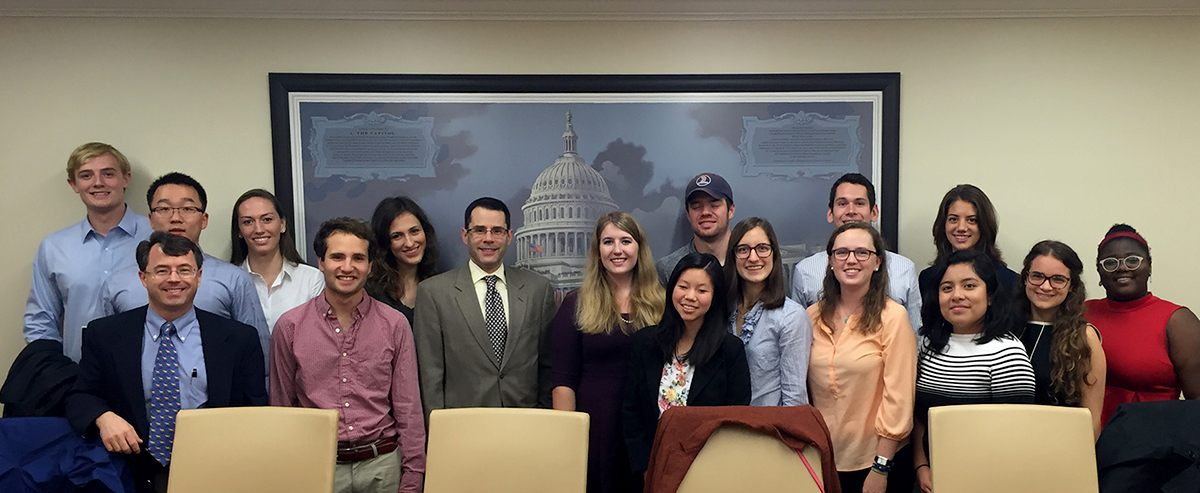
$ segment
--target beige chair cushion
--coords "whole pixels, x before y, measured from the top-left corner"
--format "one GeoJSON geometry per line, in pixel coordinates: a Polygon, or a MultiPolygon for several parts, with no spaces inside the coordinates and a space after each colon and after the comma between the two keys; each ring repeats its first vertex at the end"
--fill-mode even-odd
{"type": "Polygon", "coordinates": [[[184,410],[178,413],[169,481],[169,493],[267,493],[271,492],[304,493],[328,493],[332,490],[337,441],[337,412],[332,410],[279,407],[242,407],[232,408],[184,410]]]}
{"type": "Polygon", "coordinates": [[[928,430],[933,488],[938,493],[1045,492],[1066,493],[1079,492],[1096,493],[1098,488],[1093,432],[1090,412],[1085,408],[1006,404],[940,406],[930,410],[928,430]]]}
{"type": "Polygon", "coordinates": [[[536,409],[496,408],[435,409],[430,415],[428,455],[425,488],[425,493],[472,493],[485,491],[491,493],[582,493],[586,491],[588,440],[590,418],[586,413],[536,409]]]}
{"type": "MultiPolygon", "coordinates": [[[[745,491],[760,492],[780,491],[795,492],[816,492],[820,491],[806,467],[795,451],[773,437],[756,432],[747,427],[736,425],[725,425],[718,429],[708,440],[690,467],[679,488],[678,493],[708,493],[745,491]]],[[[809,446],[802,451],[817,476],[821,474],[821,458],[816,448],[809,446]]]]}

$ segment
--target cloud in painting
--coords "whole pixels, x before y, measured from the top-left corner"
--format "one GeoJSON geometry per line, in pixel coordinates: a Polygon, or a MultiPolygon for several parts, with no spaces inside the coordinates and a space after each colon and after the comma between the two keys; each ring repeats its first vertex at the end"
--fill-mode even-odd
{"type": "Polygon", "coordinates": [[[680,197],[685,187],[676,186],[669,178],[655,190],[647,191],[646,188],[654,174],[654,163],[646,160],[646,150],[643,146],[618,139],[612,142],[592,160],[594,169],[598,170],[608,185],[610,194],[618,205],[625,210],[640,209],[644,211],[656,211],[662,204],[664,199],[671,197],[680,197]]]}

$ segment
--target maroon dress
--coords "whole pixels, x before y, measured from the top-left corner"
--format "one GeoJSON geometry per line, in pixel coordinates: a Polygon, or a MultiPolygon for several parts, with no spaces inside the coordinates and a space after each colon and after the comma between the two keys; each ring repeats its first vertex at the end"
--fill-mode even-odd
{"type": "Polygon", "coordinates": [[[576,410],[590,414],[589,450],[587,491],[591,493],[602,492],[607,493],[640,490],[640,479],[632,475],[626,453],[621,424],[621,410],[632,345],[630,336],[616,328],[608,334],[585,335],[579,331],[574,321],[577,291],[572,291],[564,299],[552,324],[553,364],[553,385],[573,388],[576,398],[576,410]]]}

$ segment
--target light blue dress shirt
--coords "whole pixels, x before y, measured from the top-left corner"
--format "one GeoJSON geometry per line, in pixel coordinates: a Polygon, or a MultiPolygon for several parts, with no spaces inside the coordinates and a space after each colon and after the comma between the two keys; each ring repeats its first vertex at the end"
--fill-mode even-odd
{"type": "MultiPolygon", "coordinates": [[[[270,332],[254,285],[248,273],[241,268],[205,253],[201,269],[201,281],[194,300],[194,307],[253,326],[258,333],[266,365],[269,352],[270,332]]],[[[136,265],[131,268],[118,272],[105,282],[102,294],[104,316],[120,313],[148,304],[147,292],[138,275],[138,269],[136,265]]]]}
{"type": "MultiPolygon", "coordinates": [[[[194,307],[183,315],[173,321],[176,331],[173,340],[177,355],[181,410],[202,408],[207,402],[207,375],[202,345],[201,333],[194,307]]],[[[149,407],[151,398],[152,382],[156,356],[159,348],[161,328],[167,321],[152,309],[148,307],[145,324],[145,333],[142,339],[141,371],[147,416],[151,415],[149,407]]]]}
{"type": "Polygon", "coordinates": [[[761,302],[755,304],[745,315],[741,334],[736,333],[736,312],[731,315],[729,330],[740,338],[744,345],[750,372],[752,395],[750,406],[792,406],[809,404],[807,389],[807,375],[811,345],[813,340],[813,327],[805,309],[789,298],[785,298],[783,307],[767,310],[761,302]]]}
{"type": "MultiPolygon", "coordinates": [[[[922,300],[915,267],[912,261],[901,255],[886,251],[889,282],[888,291],[889,297],[905,308],[915,332],[921,327],[921,314],[922,300]]],[[[823,290],[823,280],[828,267],[828,254],[822,251],[808,257],[796,264],[792,278],[789,296],[806,308],[817,303],[823,290]]]]}
{"type": "Polygon", "coordinates": [[[114,273],[132,268],[136,271],[135,251],[139,242],[147,238],[152,230],[147,217],[136,214],[127,204],[121,221],[104,236],[96,232],[87,219],[51,234],[42,241],[33,262],[31,287],[24,316],[24,336],[27,343],[44,338],[63,342],[64,354],[76,362],[80,359],[82,328],[92,320],[105,315],[101,305],[101,293],[104,280],[114,273]]]}

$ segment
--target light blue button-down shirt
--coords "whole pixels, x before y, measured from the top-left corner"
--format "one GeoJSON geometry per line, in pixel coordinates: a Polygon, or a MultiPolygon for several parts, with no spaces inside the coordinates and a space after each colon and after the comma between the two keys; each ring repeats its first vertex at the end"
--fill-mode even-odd
{"type": "Polygon", "coordinates": [[[31,287],[24,316],[24,335],[26,342],[42,339],[56,340],[63,343],[64,353],[76,362],[80,359],[82,328],[92,320],[105,315],[101,305],[101,292],[104,280],[116,272],[136,267],[135,253],[137,244],[148,237],[152,230],[147,217],[136,214],[127,204],[121,221],[104,236],[95,231],[87,219],[51,234],[42,241],[33,262],[31,287]]]}
{"type": "MultiPolygon", "coordinates": [[[[205,253],[201,269],[201,281],[194,300],[194,307],[253,326],[258,333],[266,365],[269,352],[270,332],[254,285],[248,273],[241,268],[205,253]]],[[[134,309],[148,303],[147,292],[138,275],[138,269],[135,264],[131,269],[118,272],[105,283],[102,293],[104,316],[110,315],[134,309]]]]}
{"type": "Polygon", "coordinates": [[[807,389],[807,375],[811,345],[813,340],[813,327],[805,309],[789,298],[785,298],[783,307],[767,310],[761,302],[755,304],[745,315],[741,334],[736,333],[736,313],[731,314],[730,331],[743,341],[750,371],[752,395],[750,406],[792,406],[809,404],[807,389]]]}
{"type": "MultiPolygon", "coordinates": [[[[922,300],[915,267],[912,261],[901,255],[886,251],[889,283],[888,290],[889,297],[905,308],[914,331],[918,331],[921,326],[921,314],[922,300]]],[[[823,280],[828,267],[828,254],[822,251],[804,259],[795,266],[788,297],[797,301],[806,308],[817,303],[823,290],[823,280]]]]}
{"type": "MultiPolygon", "coordinates": [[[[199,409],[207,403],[207,374],[203,352],[201,334],[195,310],[193,307],[183,315],[173,321],[176,331],[173,341],[177,354],[181,409],[199,409]]],[[[152,309],[148,307],[145,324],[145,333],[142,339],[141,371],[147,416],[150,416],[150,404],[154,366],[160,343],[161,328],[167,321],[152,309]]]]}

